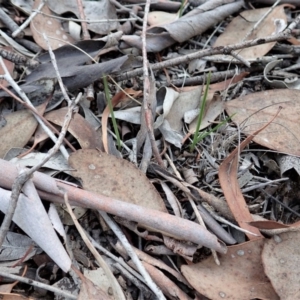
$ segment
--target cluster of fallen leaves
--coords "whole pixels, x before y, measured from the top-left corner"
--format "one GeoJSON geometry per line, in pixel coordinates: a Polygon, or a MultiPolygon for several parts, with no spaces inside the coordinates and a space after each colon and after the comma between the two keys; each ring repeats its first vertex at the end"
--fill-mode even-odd
{"type": "Polygon", "coordinates": [[[265,43],[264,38],[281,33],[297,16],[295,0],[271,8],[270,1],[170,1],[166,0],[150,1],[150,13],[145,15],[145,1],[53,1],[34,1],[12,0],[1,9],[19,25],[38,11],[17,39],[5,21],[0,24],[0,54],[5,58],[0,71],[4,76],[0,83],[0,138],[0,209],[5,216],[14,195],[13,184],[22,169],[33,167],[45,158],[53,143],[39,122],[8,79],[8,73],[16,80],[46,124],[53,130],[63,129],[69,109],[64,90],[73,99],[82,91],[82,97],[68,127],[63,146],[67,149],[66,153],[58,151],[23,186],[13,217],[13,225],[1,247],[0,274],[3,278],[0,293],[4,299],[36,298],[79,299],[207,299],[298,299],[299,221],[299,204],[293,200],[298,197],[300,144],[298,136],[299,117],[298,32],[295,28],[294,37],[282,44],[276,41],[265,43]],[[203,98],[204,83],[210,70],[211,82],[199,131],[210,130],[229,116],[231,120],[199,141],[195,151],[190,150],[191,139],[197,133],[197,123],[203,98]],[[209,47],[224,49],[228,46],[260,38],[262,43],[228,54],[209,55],[191,60],[187,55],[209,47]],[[142,22],[146,15],[148,23],[145,48],[151,61],[149,78],[142,77],[142,22]],[[44,287],[29,288],[12,275],[20,275],[48,285],[50,292],[44,287]],[[163,61],[185,58],[180,65],[163,69],[163,61]],[[116,120],[122,144],[118,148],[112,120],[116,120]],[[109,83],[111,100],[105,96],[103,79],[105,75],[109,83]],[[147,279],[130,251],[134,252],[151,279],[147,279]],[[92,38],[83,40],[81,30],[85,24],[92,38]],[[149,84],[150,98],[143,94],[143,84],[149,84]],[[121,227],[121,239],[114,229],[115,220],[121,227]],[[111,237],[110,228],[120,240],[111,237]],[[65,88],[60,87],[58,73],[65,88]],[[124,240],[133,247],[129,251],[124,240]],[[77,19],[90,21],[82,24],[77,19]],[[113,219],[102,212],[112,214],[113,219]]]}

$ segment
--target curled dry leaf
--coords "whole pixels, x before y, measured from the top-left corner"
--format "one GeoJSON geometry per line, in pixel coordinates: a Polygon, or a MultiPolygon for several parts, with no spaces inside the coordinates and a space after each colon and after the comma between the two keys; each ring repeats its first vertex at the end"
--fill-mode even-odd
{"type": "MultiPolygon", "coordinates": [[[[75,112],[68,128],[68,131],[75,137],[82,148],[102,148],[101,141],[99,137],[94,129],[82,116],[75,112]]],[[[65,107],[48,113],[44,116],[47,120],[57,125],[62,126],[66,115],[68,110],[69,109],[65,107]]]]}
{"type": "Polygon", "coordinates": [[[262,250],[264,243],[264,239],[260,239],[252,241],[234,246],[228,247],[228,253],[219,255],[220,266],[217,265],[212,257],[193,265],[182,265],[181,271],[190,284],[200,293],[211,299],[249,300],[257,298],[262,299],[268,299],[277,300],[279,299],[270,282],[264,272],[261,257],[262,250]]]}
{"type": "MultiPolygon", "coordinates": [[[[267,7],[268,8],[255,9],[242,12],[235,18],[231,22],[226,28],[224,33],[216,40],[214,47],[222,46],[239,43],[243,41],[245,37],[251,31],[253,27],[267,12],[271,8],[267,7]]],[[[287,5],[281,5],[276,7],[275,7],[269,15],[265,17],[261,24],[251,33],[247,39],[248,40],[269,36],[270,36],[283,30],[287,23],[287,18],[283,8],[287,5]],[[279,28],[280,27],[277,26],[281,24],[285,25],[279,28]]],[[[268,43],[240,50],[238,53],[241,56],[246,59],[254,59],[262,57],[272,49],[276,42],[268,43]]]]}
{"type": "Polygon", "coordinates": [[[266,242],[262,254],[262,260],[265,272],[272,284],[275,290],[281,298],[279,299],[289,300],[300,299],[299,280],[299,258],[300,254],[299,243],[300,235],[299,230],[294,232],[286,232],[278,235],[267,241],[266,242]]]}
{"type": "Polygon", "coordinates": [[[281,152],[293,155],[300,156],[300,140],[298,132],[300,121],[300,105],[299,101],[300,91],[298,90],[276,89],[278,90],[272,90],[264,91],[243,96],[226,103],[226,110],[229,115],[236,113],[232,118],[234,122],[238,123],[243,132],[248,135],[255,131],[270,120],[271,116],[275,115],[279,107],[283,107],[280,112],[275,121],[270,124],[266,129],[253,137],[253,140],[257,143],[268,148],[281,152]]]}

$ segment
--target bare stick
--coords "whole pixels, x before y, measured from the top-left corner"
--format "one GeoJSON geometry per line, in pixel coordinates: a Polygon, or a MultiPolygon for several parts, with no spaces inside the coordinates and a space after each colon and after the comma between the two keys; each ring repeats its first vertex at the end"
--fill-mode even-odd
{"type": "MultiPolygon", "coordinates": [[[[13,32],[19,29],[19,26],[14,22],[12,18],[11,18],[6,14],[2,8],[0,8],[0,18],[3,24],[12,32],[13,32]]],[[[19,38],[23,38],[24,36],[24,32],[21,30],[18,35],[19,38]]]]}
{"type": "Polygon", "coordinates": [[[145,281],[145,282],[157,297],[159,299],[165,299],[165,298],[162,292],[154,282],[145,268],[142,264],[137,255],[130,244],[125,236],[122,232],[118,225],[104,212],[102,211],[98,211],[101,216],[109,226],[118,238],[122,244],[128,255],[129,255],[136,266],[138,270],[143,277],[145,281]]]}
{"type": "MultiPolygon", "coordinates": [[[[300,22],[300,14],[288,27],[288,28],[281,32],[272,36],[268,36],[263,38],[259,38],[252,40],[246,41],[232,45],[222,46],[201,50],[191,54],[184,55],[181,57],[177,57],[163,62],[157,63],[150,65],[150,67],[153,71],[158,70],[165,68],[187,63],[195,59],[201,58],[207,56],[215,55],[220,54],[224,54],[228,55],[233,51],[267,43],[281,41],[290,39],[293,35],[292,31],[300,22]]],[[[126,80],[130,78],[138,76],[143,74],[143,68],[139,68],[134,70],[118,76],[114,77],[116,81],[126,80]]]]}
{"type": "Polygon", "coordinates": [[[20,276],[12,274],[8,274],[10,273],[0,271],[0,276],[8,278],[25,283],[29,285],[36,286],[36,287],[44,289],[59,295],[66,298],[67,299],[77,299],[77,296],[75,296],[62,290],[52,286],[30,279],[20,276]]]}
{"type": "Polygon", "coordinates": [[[46,4],[43,2],[41,2],[37,9],[33,12],[31,14],[23,24],[12,32],[12,37],[19,37],[20,32],[21,32],[29,25],[32,20],[38,13],[43,7],[46,4]]]}
{"type": "Polygon", "coordinates": [[[67,193],[64,194],[65,204],[72,219],[78,231],[86,245],[91,252],[94,256],[97,261],[104,271],[107,277],[110,281],[112,285],[113,290],[115,299],[126,300],[124,296],[124,294],[118,282],[110,269],[107,264],[92,244],[86,235],[83,229],[76,218],[73,212],[69,203],[67,193]]]}

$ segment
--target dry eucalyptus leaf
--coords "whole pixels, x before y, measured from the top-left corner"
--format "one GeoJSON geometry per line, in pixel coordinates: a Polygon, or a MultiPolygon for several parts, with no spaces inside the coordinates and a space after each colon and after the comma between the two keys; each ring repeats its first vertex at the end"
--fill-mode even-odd
{"type": "MultiPolygon", "coordinates": [[[[87,20],[101,20],[102,22],[96,23],[97,22],[87,24],[88,29],[96,33],[103,35],[109,34],[113,31],[118,30],[119,22],[115,21],[110,21],[104,22],[102,21],[110,19],[110,20],[117,19],[117,16],[115,6],[109,1],[82,1],[84,9],[84,14],[87,20]]],[[[63,0],[65,1],[57,0],[52,0],[48,2],[48,4],[50,9],[59,15],[70,12],[74,13],[80,20],[80,15],[77,4],[77,0],[63,0]]]]}
{"type": "Polygon", "coordinates": [[[249,300],[257,298],[262,299],[278,300],[279,298],[275,292],[270,282],[264,272],[261,260],[261,255],[264,239],[256,240],[229,247],[227,254],[222,254],[218,255],[221,265],[217,266],[212,256],[207,259],[196,264],[188,265],[183,265],[181,268],[183,274],[190,284],[200,293],[211,299],[249,300]]]}
{"type": "MultiPolygon", "coordinates": [[[[224,46],[227,45],[231,45],[242,42],[247,35],[252,29],[256,22],[260,20],[266,13],[271,8],[267,7],[268,8],[254,9],[250,10],[241,12],[238,16],[233,19],[230,24],[226,27],[225,32],[215,41],[214,47],[224,46]]],[[[287,18],[283,8],[287,5],[281,5],[274,8],[270,14],[266,17],[264,19],[260,25],[248,36],[247,40],[253,40],[251,39],[261,38],[275,34],[283,30],[283,26],[277,26],[283,24],[287,25],[287,18]]],[[[253,59],[258,58],[263,56],[271,50],[276,43],[277,42],[273,42],[244,49],[238,51],[239,55],[246,59],[253,59]]]]}
{"type": "Polygon", "coordinates": [[[280,297],[280,299],[289,300],[300,299],[299,281],[300,261],[300,251],[299,244],[300,234],[299,230],[294,232],[286,232],[273,237],[265,243],[262,254],[262,260],[265,272],[272,284],[274,288],[280,297]]]}
{"type": "Polygon", "coordinates": [[[259,92],[240,97],[226,103],[226,110],[229,116],[235,114],[232,118],[234,122],[238,123],[241,129],[246,135],[254,132],[273,118],[277,113],[279,108],[282,107],[276,119],[265,129],[253,138],[254,141],[259,144],[268,148],[292,155],[300,156],[300,138],[298,138],[299,126],[300,122],[299,115],[300,105],[299,101],[300,91],[298,90],[278,89],[259,92]]]}
{"type": "MultiPolygon", "coordinates": [[[[5,117],[6,121],[6,125],[0,128],[0,136],[1,140],[0,147],[0,157],[3,158],[7,151],[14,147],[19,147],[21,148],[25,146],[35,131],[38,124],[35,118],[31,112],[27,110],[21,110],[12,113],[6,116],[5,117]]],[[[44,104],[43,107],[37,108],[40,113],[46,108],[44,104]]]]}
{"type": "Polygon", "coordinates": [[[70,155],[69,162],[70,166],[76,170],[72,172],[73,177],[81,178],[83,183],[83,187],[87,190],[110,197],[125,201],[126,202],[161,211],[166,212],[166,208],[162,199],[154,187],[143,173],[131,163],[123,159],[117,158],[114,156],[91,149],[82,149],[70,155]]]}
{"type": "MultiPolygon", "coordinates": [[[[82,116],[75,112],[68,128],[68,131],[75,137],[82,148],[101,148],[102,146],[101,141],[99,136],[94,129],[82,116]]],[[[65,107],[48,113],[44,116],[47,120],[57,125],[62,126],[64,122],[65,117],[68,110],[69,109],[65,107]]]]}
{"type": "MultiPolygon", "coordinates": [[[[46,50],[48,50],[48,46],[46,41],[43,36],[44,32],[49,40],[50,45],[53,50],[58,48],[68,43],[74,43],[74,39],[67,33],[66,33],[61,25],[61,23],[58,19],[50,17],[46,15],[53,15],[46,3],[41,10],[44,14],[37,14],[31,22],[30,26],[35,42],[41,47],[46,50]]],[[[41,0],[35,0],[32,8],[37,9],[41,2],[41,0]]]]}
{"type": "Polygon", "coordinates": [[[170,23],[176,21],[179,17],[178,13],[171,13],[160,11],[153,11],[148,14],[148,24],[151,26],[158,26],[170,23]]]}

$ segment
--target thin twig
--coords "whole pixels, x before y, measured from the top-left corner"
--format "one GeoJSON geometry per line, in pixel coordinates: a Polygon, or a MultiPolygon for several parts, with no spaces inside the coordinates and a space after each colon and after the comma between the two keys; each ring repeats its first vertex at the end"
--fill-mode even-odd
{"type": "MultiPolygon", "coordinates": [[[[274,35],[247,41],[231,45],[223,46],[197,51],[193,53],[167,60],[159,63],[151,64],[150,67],[153,71],[159,70],[165,68],[188,63],[193,60],[207,56],[210,56],[220,54],[230,54],[232,51],[272,42],[276,42],[290,39],[293,35],[292,31],[300,22],[300,14],[284,31],[274,35]]],[[[144,70],[143,68],[139,68],[134,70],[118,76],[114,77],[116,81],[120,81],[135,77],[143,74],[144,70]]]]}
{"type": "MultiPolygon", "coordinates": [[[[0,8],[0,18],[3,24],[12,32],[19,30],[19,26],[14,22],[12,18],[11,18],[6,14],[2,8],[0,8]]],[[[23,38],[24,36],[24,32],[21,30],[18,35],[19,38],[23,38]]]]}
{"type": "Polygon", "coordinates": [[[118,238],[122,244],[127,253],[131,258],[133,262],[144,279],[147,285],[153,292],[157,297],[159,299],[166,299],[163,294],[162,292],[154,282],[139,259],[137,255],[129,243],[127,239],[119,227],[106,213],[102,211],[98,211],[101,216],[109,226],[118,238]]]}
{"type": "Polygon", "coordinates": [[[0,271],[0,276],[3,277],[12,279],[30,285],[47,290],[54,293],[67,299],[77,299],[77,296],[75,296],[60,289],[50,285],[47,285],[43,283],[27,278],[20,276],[8,273],[9,272],[4,272],[0,271]]]}
{"type": "Polygon", "coordinates": [[[112,287],[114,293],[115,299],[126,300],[124,296],[124,294],[118,282],[114,276],[112,272],[105,261],[101,256],[99,253],[92,244],[86,235],[83,229],[76,218],[69,203],[67,193],[65,193],[64,196],[65,204],[72,219],[80,235],[88,248],[94,256],[97,261],[104,271],[108,279],[110,280],[112,287]]]}
{"type": "Polygon", "coordinates": [[[21,26],[12,32],[12,37],[19,37],[20,32],[21,32],[29,25],[32,20],[44,6],[46,4],[42,1],[38,7],[37,10],[33,11],[31,14],[21,26]]]}

